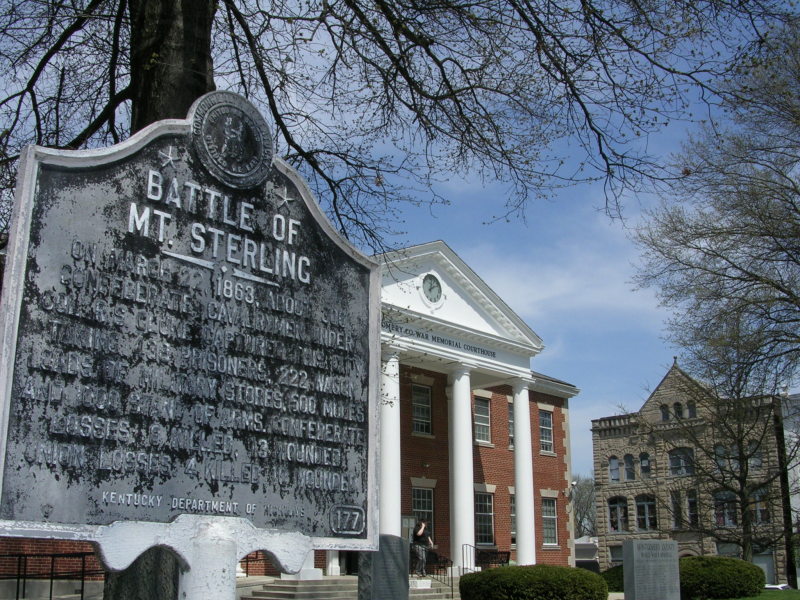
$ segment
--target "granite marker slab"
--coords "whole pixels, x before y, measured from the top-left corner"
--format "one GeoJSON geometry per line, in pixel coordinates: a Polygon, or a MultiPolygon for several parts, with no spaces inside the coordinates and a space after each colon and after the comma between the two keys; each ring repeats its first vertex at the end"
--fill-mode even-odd
{"type": "Polygon", "coordinates": [[[680,581],[678,559],[678,542],[673,540],[646,539],[642,540],[631,540],[623,542],[624,586],[625,600],[680,600],[680,581]]]}
{"type": "Polygon", "coordinates": [[[375,435],[379,357],[379,267],[335,234],[299,175],[274,156],[269,129],[256,109],[236,94],[214,91],[194,104],[188,119],[156,123],[119,146],[96,151],[62,152],[32,147],[24,155],[3,292],[2,369],[4,390],[1,519],[31,523],[105,525],[118,521],[168,522],[183,514],[245,518],[258,528],[297,532],[325,542],[317,547],[366,547],[376,545],[375,435]]]}

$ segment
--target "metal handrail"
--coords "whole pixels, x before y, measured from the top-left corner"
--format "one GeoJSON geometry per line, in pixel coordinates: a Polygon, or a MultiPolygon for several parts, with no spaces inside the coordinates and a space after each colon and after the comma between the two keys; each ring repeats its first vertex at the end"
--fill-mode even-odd
{"type": "Polygon", "coordinates": [[[58,579],[73,579],[79,577],[81,582],[80,593],[80,599],[84,600],[86,578],[95,575],[104,575],[104,571],[100,569],[87,569],[87,557],[94,556],[93,552],[77,553],[29,554],[8,554],[0,555],[0,559],[17,559],[17,568],[15,574],[0,574],[0,580],[16,579],[15,598],[19,600],[27,595],[27,587],[28,579],[36,579],[49,578],[49,599],[53,600],[54,581],[58,579]],[[66,571],[57,572],[56,568],[58,559],[78,559],[82,560],[80,570],[66,571]],[[49,569],[39,569],[29,572],[29,560],[49,559],[49,569]]]}
{"type": "Polygon", "coordinates": [[[443,576],[435,572],[427,576],[439,582],[444,586],[449,589],[450,598],[454,598],[454,586],[453,565],[452,560],[445,556],[440,554],[440,559],[445,559],[450,566],[445,567],[443,576]]]}
{"type": "Polygon", "coordinates": [[[476,547],[470,544],[462,544],[462,554],[461,569],[462,573],[475,572],[476,570],[475,566],[476,564],[475,560],[477,551],[476,547]]]}

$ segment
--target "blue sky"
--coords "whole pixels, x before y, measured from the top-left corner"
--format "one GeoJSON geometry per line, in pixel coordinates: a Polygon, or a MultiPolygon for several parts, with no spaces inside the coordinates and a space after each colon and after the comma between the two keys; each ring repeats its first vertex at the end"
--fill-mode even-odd
{"type": "MultiPolygon", "coordinates": [[[[554,201],[535,201],[528,207],[526,220],[485,224],[504,202],[504,188],[460,181],[439,189],[452,204],[431,210],[427,207],[405,211],[407,235],[396,240],[413,244],[442,239],[484,279],[544,340],[545,350],[532,361],[532,369],[570,382],[582,390],[571,402],[572,469],[575,474],[588,475],[592,470],[590,419],[619,413],[621,405],[632,411],[638,408],[672,363],[676,351],[663,342],[663,324],[669,313],[660,308],[652,290],[635,291],[632,281],[637,253],[622,222],[610,219],[601,211],[604,202],[600,186],[581,185],[563,190],[554,201]]],[[[628,227],[636,222],[640,212],[639,200],[632,198],[624,205],[628,227]]]]}

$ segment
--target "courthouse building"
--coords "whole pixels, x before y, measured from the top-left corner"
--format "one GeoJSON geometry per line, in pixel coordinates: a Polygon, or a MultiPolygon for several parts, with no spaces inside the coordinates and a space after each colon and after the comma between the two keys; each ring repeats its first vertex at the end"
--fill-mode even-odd
{"type": "Polygon", "coordinates": [[[511,559],[520,564],[546,563],[575,565],[568,492],[570,488],[569,401],[578,391],[574,385],[531,371],[531,359],[544,349],[542,340],[490,287],[443,242],[433,242],[384,256],[382,345],[383,361],[381,424],[380,532],[384,534],[407,536],[404,526],[423,516],[430,520],[438,551],[451,559],[456,566],[474,567],[475,550],[490,549],[510,552],[511,559]]]}
{"type": "MultiPolygon", "coordinates": [[[[569,400],[579,392],[574,385],[531,370],[531,360],[545,348],[542,340],[488,285],[443,242],[432,242],[382,256],[384,264],[382,291],[382,360],[379,500],[381,533],[409,539],[414,521],[424,517],[430,521],[437,554],[450,559],[455,567],[474,568],[488,555],[522,564],[541,563],[575,565],[570,504],[569,400]]],[[[0,539],[0,554],[61,552],[91,549],[86,544],[37,540],[0,539]]],[[[357,569],[357,552],[315,551],[314,565],[331,575],[351,573],[357,569]]]]}

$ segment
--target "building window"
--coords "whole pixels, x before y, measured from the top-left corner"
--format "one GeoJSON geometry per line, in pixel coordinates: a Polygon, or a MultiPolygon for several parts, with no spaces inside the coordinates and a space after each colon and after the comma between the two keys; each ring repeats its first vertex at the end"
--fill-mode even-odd
{"type": "Polygon", "coordinates": [[[493,508],[493,496],[491,493],[477,492],[475,495],[475,536],[476,544],[481,545],[494,545],[493,508]]]}
{"type": "Polygon", "coordinates": [[[770,516],[768,504],[765,500],[763,492],[759,491],[754,494],[752,499],[751,508],[752,522],[757,525],[761,525],[770,523],[770,516]]]}
{"type": "Polygon", "coordinates": [[[672,529],[682,529],[684,526],[683,511],[682,500],[680,491],[674,490],[670,492],[672,519],[672,529]]]}
{"type": "Polygon", "coordinates": [[[698,498],[696,490],[688,490],[686,495],[687,499],[687,514],[689,526],[695,528],[699,527],[699,521],[698,498]]]}
{"type": "Polygon", "coordinates": [[[676,402],[673,406],[673,410],[674,412],[675,418],[679,420],[683,418],[683,407],[681,403],[680,402],[676,402]]]}
{"type": "Polygon", "coordinates": [[[644,452],[639,455],[640,469],[641,476],[644,480],[651,477],[651,464],[649,454],[644,452]]]}
{"type": "Polygon", "coordinates": [[[541,451],[548,452],[553,452],[553,436],[552,411],[540,410],[539,415],[540,447],[541,451]]]}
{"type": "Polygon", "coordinates": [[[717,542],[716,547],[717,555],[729,557],[734,558],[741,558],[741,548],[738,544],[734,543],[717,542]]]}
{"type": "Polygon", "coordinates": [[[510,504],[511,538],[511,544],[516,546],[516,508],[515,495],[511,493],[510,498],[510,504]]]}
{"type": "Polygon", "coordinates": [[[623,564],[623,556],[624,554],[622,546],[609,546],[609,550],[611,565],[615,566],[623,564]]]}
{"type": "Polygon", "coordinates": [[[547,545],[555,545],[558,543],[557,530],[557,518],[556,499],[550,498],[542,498],[542,505],[543,537],[543,543],[547,545]]]}
{"type": "Polygon", "coordinates": [[[687,403],[687,414],[688,418],[696,418],[697,414],[696,408],[696,404],[694,401],[690,401],[688,402],[687,403]]]}
{"type": "Polygon", "coordinates": [[[655,497],[651,495],[644,495],[636,497],[637,523],[637,528],[641,531],[657,529],[656,506],[655,497]]]}
{"type": "Polygon", "coordinates": [[[615,456],[611,456],[609,459],[609,478],[611,482],[620,482],[619,459],[615,456]]]}
{"type": "Polygon", "coordinates": [[[634,459],[632,455],[626,454],[624,458],[625,477],[626,481],[631,481],[635,480],[635,474],[634,459]]]}
{"type": "Polygon", "coordinates": [[[714,494],[714,512],[716,525],[719,527],[734,527],[738,525],[738,516],[735,495],[731,492],[723,491],[714,494]]]}
{"type": "Polygon", "coordinates": [[[720,471],[724,470],[727,466],[727,451],[724,445],[720,444],[715,444],[713,449],[714,453],[714,462],[717,470],[720,471]]]}
{"type": "Polygon", "coordinates": [[[491,443],[490,410],[490,403],[489,399],[485,398],[476,397],[474,408],[474,435],[476,441],[481,442],[491,443]]]}
{"type": "Polygon", "coordinates": [[[747,450],[748,456],[748,465],[749,469],[754,470],[760,469],[763,464],[763,460],[759,442],[752,439],[748,444],[747,450]]]}
{"type": "Polygon", "coordinates": [[[718,471],[726,473],[731,473],[735,474],[739,472],[739,466],[740,464],[735,449],[730,449],[722,444],[716,444],[714,447],[714,458],[716,467],[718,471]]]}
{"type": "Polygon", "coordinates": [[[415,433],[432,434],[431,388],[427,386],[412,384],[412,431],[415,433]]]}
{"type": "Polygon", "coordinates": [[[508,420],[509,442],[509,446],[512,447],[514,446],[514,404],[510,402],[508,404],[508,420]]]}
{"type": "Polygon", "coordinates": [[[609,530],[612,532],[628,531],[628,514],[627,499],[624,497],[615,497],[608,500],[609,514],[609,530]]]}
{"type": "Polygon", "coordinates": [[[433,489],[429,488],[424,488],[412,487],[412,512],[417,522],[423,519],[427,520],[430,531],[433,531],[434,519],[434,514],[433,489]]]}
{"type": "Polygon", "coordinates": [[[678,476],[692,475],[694,472],[694,463],[693,450],[690,448],[675,448],[669,452],[670,470],[671,475],[678,476]]]}
{"type": "Polygon", "coordinates": [[[661,420],[664,421],[669,421],[670,419],[670,414],[669,407],[666,405],[661,405],[660,408],[661,416],[661,420]]]}

